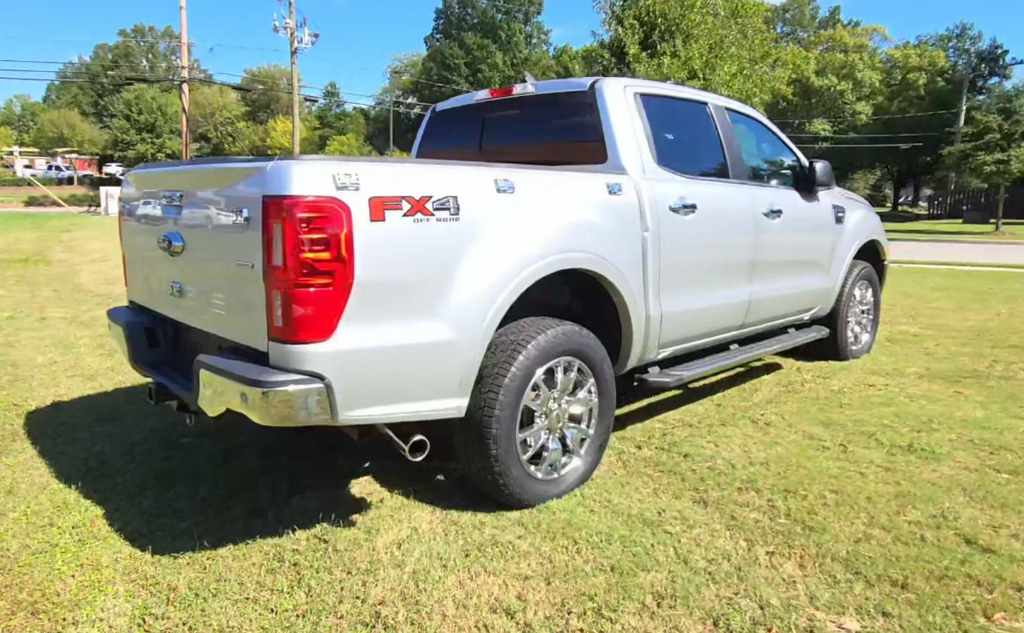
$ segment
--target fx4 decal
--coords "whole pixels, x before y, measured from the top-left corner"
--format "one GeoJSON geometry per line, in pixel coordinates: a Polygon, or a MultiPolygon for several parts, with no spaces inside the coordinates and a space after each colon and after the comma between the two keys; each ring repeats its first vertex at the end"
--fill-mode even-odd
{"type": "Polygon", "coordinates": [[[414,223],[429,222],[459,222],[460,207],[456,196],[446,196],[435,199],[431,196],[416,197],[412,196],[377,196],[369,198],[369,213],[371,222],[386,222],[389,212],[402,212],[400,218],[412,218],[414,223]],[[442,217],[437,214],[447,214],[442,217]]]}

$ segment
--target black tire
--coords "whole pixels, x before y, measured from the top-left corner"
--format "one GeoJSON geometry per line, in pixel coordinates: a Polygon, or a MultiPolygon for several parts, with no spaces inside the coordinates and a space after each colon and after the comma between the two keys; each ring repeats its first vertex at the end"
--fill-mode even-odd
{"type": "Polygon", "coordinates": [[[455,425],[454,446],[461,469],[470,482],[503,505],[515,508],[533,507],[567,494],[587,481],[599,464],[611,435],[616,403],[614,373],[608,354],[599,340],[588,330],[571,322],[550,318],[528,318],[506,325],[497,332],[484,357],[465,418],[455,425]],[[530,474],[519,455],[520,407],[537,371],[550,363],[566,355],[583,361],[592,374],[597,388],[597,413],[594,428],[578,465],[555,479],[540,479],[530,474]]]}
{"type": "Polygon", "coordinates": [[[815,355],[825,360],[846,361],[857,359],[870,352],[876,339],[881,317],[881,286],[877,273],[871,265],[855,259],[848,270],[832,311],[819,322],[830,329],[830,336],[820,341],[815,349],[815,355]],[[874,319],[866,342],[855,346],[848,333],[847,324],[855,288],[863,281],[867,282],[873,291],[873,301],[874,319]]]}

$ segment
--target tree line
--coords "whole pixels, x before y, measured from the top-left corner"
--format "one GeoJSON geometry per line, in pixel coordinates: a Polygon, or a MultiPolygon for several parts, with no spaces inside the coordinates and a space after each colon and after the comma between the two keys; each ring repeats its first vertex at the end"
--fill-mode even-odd
{"type": "MultiPolygon", "coordinates": [[[[1024,178],[1024,87],[1010,85],[1014,60],[1004,45],[965,22],[906,41],[893,39],[883,26],[847,19],[839,5],[823,8],[817,0],[786,0],[775,7],[759,0],[596,0],[602,28],[582,47],[552,45],[550,29],[542,22],[543,0],[442,0],[421,52],[396,57],[384,72],[384,84],[368,104],[349,100],[334,80],[321,89],[302,85],[302,152],[344,155],[384,154],[390,146],[390,103],[394,99],[394,140],[399,151],[408,152],[428,106],[463,92],[520,82],[528,72],[539,79],[575,76],[631,76],[683,83],[729,96],[763,110],[809,155],[829,158],[846,185],[879,203],[891,190],[894,208],[904,187],[912,186],[915,198],[924,186],[944,187],[954,173],[962,186],[1005,185],[1024,178]],[[959,143],[956,132],[961,100],[966,99],[968,113],[959,143]]],[[[176,30],[141,24],[119,31],[116,42],[96,44],[91,54],[59,66],[40,101],[16,94],[0,108],[0,146],[16,142],[45,148],[72,147],[132,164],[180,156],[178,87],[180,64],[176,30]]],[[[290,79],[287,67],[272,63],[248,68],[235,80],[207,70],[196,56],[190,56],[191,120],[194,153],[198,156],[289,153],[290,147],[290,79]]]]}

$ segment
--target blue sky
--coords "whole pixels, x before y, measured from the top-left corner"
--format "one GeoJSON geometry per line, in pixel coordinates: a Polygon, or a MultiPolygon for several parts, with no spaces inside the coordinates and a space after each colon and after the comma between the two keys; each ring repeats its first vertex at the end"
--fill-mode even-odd
{"type": "MultiPolygon", "coordinates": [[[[319,44],[299,59],[304,84],[321,87],[333,78],[352,101],[369,101],[353,93],[369,95],[380,89],[383,68],[393,54],[423,50],[423,37],[430,29],[437,0],[297,0],[300,13],[308,16],[312,27],[322,33],[319,44]]],[[[6,0],[15,6],[14,19],[0,25],[0,59],[62,61],[90,52],[94,42],[115,40],[117,28],[140,22],[179,27],[178,1],[166,0],[6,0]]],[[[189,0],[189,36],[203,65],[214,72],[241,73],[245,67],[270,62],[287,63],[286,42],[271,31],[272,15],[280,10],[277,0],[189,0]]],[[[911,38],[922,33],[941,30],[962,19],[974,22],[989,36],[997,36],[1017,57],[1024,57],[1024,0],[848,0],[842,4],[846,16],[886,26],[895,38],[911,38]]],[[[556,43],[585,44],[600,24],[590,0],[547,0],[544,18],[556,43]]],[[[41,97],[45,83],[0,79],[0,100],[19,92],[41,97]]],[[[0,62],[2,68],[50,68],[54,66],[0,62]]],[[[0,77],[45,75],[0,71],[0,77]]],[[[225,81],[237,81],[231,76],[218,76],[225,81]]]]}

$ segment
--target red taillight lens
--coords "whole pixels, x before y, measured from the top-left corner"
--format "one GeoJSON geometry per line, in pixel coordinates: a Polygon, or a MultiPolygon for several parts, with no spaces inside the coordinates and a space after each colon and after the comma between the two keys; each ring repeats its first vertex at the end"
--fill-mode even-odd
{"type": "Polygon", "coordinates": [[[292,344],[311,343],[327,340],[336,330],[352,289],[354,274],[352,220],[350,208],[338,199],[325,197],[266,196],[263,200],[264,279],[266,292],[268,335],[272,341],[292,344]]]}

